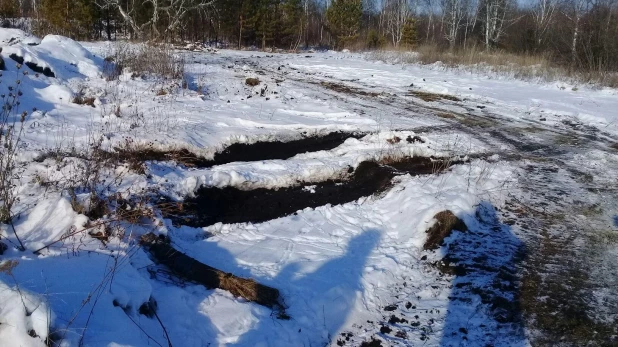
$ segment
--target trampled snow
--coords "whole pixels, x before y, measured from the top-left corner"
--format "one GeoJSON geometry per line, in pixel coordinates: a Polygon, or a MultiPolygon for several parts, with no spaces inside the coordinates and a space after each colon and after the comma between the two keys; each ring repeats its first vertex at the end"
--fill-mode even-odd
{"type": "MultiPolygon", "coordinates": [[[[516,178],[523,168],[504,158],[516,152],[516,143],[491,141],[480,124],[476,134],[452,126],[447,115],[490,111],[508,125],[542,120],[548,126],[565,126],[563,120],[598,129],[603,137],[618,134],[618,96],[615,92],[582,88],[574,90],[511,80],[497,80],[419,66],[403,66],[368,61],[361,55],[334,52],[306,55],[227,51],[215,53],[177,52],[185,58],[187,90],[167,80],[123,74],[118,80],[108,82],[103,74],[105,57],[115,48],[112,43],[78,43],[60,36],[47,36],[37,45],[27,45],[26,36],[0,29],[6,67],[1,89],[6,94],[13,78],[21,79],[22,108],[31,112],[25,123],[25,135],[19,157],[22,167],[17,188],[23,198],[17,203],[14,227],[28,251],[20,252],[11,245],[0,259],[17,263],[0,276],[0,345],[44,346],[46,337],[61,338],[60,346],[147,346],[171,344],[175,346],[298,346],[335,345],[349,333],[350,346],[379,337],[384,344],[442,346],[461,343],[461,328],[482,341],[504,346],[527,346],[526,338],[498,322],[476,295],[466,298],[477,305],[466,306],[452,301],[456,276],[444,275],[432,264],[444,256],[447,246],[435,252],[423,250],[426,234],[437,212],[450,210],[479,235],[498,227],[481,216],[503,207],[510,194],[518,190],[516,178]],[[467,160],[440,174],[396,177],[387,191],[346,204],[303,209],[294,214],[263,223],[217,224],[200,228],[177,226],[157,214],[158,223],[146,226],[122,224],[123,233],[103,243],[82,230],[97,222],[73,210],[71,193],[57,187],[76,179],[76,168],[88,159],[43,157],[51,149],[81,148],[100,137],[106,150],[129,143],[162,150],[184,148],[207,159],[231,144],[289,140],[336,131],[354,131],[367,134],[330,150],[298,154],[290,159],[236,162],[205,168],[186,167],[172,161],[148,161],[143,175],[121,167],[104,169],[106,196],[129,196],[145,188],[178,200],[193,194],[200,186],[273,189],[318,182],[340,176],[363,161],[411,156],[446,157],[467,160]],[[152,231],[169,236],[175,247],[202,262],[241,277],[249,277],[280,290],[290,320],[277,319],[271,309],[234,297],[225,291],[179,280],[154,263],[137,242],[140,235],[152,231]],[[384,308],[395,304],[418,325],[406,325],[406,339],[379,332],[392,315],[384,308]],[[413,104],[434,105],[405,95],[412,90],[454,95],[464,101],[418,109],[413,104]],[[11,52],[53,71],[57,77],[38,76],[25,65],[19,69],[8,56],[11,52]],[[375,95],[337,93],[319,83],[334,81],[375,95]],[[71,103],[79,93],[96,98],[95,107],[71,103]],[[140,313],[140,306],[156,300],[157,318],[140,313]],[[38,254],[31,253],[69,233],[75,234],[38,254]],[[259,77],[261,84],[252,88],[245,84],[246,77],[259,77]],[[407,142],[408,137],[419,136],[424,142],[407,142]],[[166,95],[157,95],[160,89],[170,90],[166,95]]],[[[593,160],[584,153],[572,159],[592,169],[599,163],[614,168],[617,156],[597,149],[593,160]]],[[[514,254],[507,242],[503,254],[491,255],[506,263],[514,254]]],[[[12,226],[2,225],[2,237],[15,242],[12,226]]],[[[446,243],[465,237],[456,232],[446,243]]],[[[505,238],[517,238],[505,226],[505,238]]],[[[86,199],[88,195],[78,192],[76,199],[86,199]]],[[[391,324],[404,330],[403,323],[391,324]]]]}

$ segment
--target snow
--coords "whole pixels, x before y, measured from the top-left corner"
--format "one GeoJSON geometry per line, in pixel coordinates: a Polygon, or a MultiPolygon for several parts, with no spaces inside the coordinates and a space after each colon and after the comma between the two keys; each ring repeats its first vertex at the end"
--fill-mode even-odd
{"type": "Polygon", "coordinates": [[[19,29],[3,28],[0,34],[0,45],[4,47],[5,46],[14,45],[20,43],[27,45],[38,45],[42,41],[38,38],[19,29]]]}
{"type": "Polygon", "coordinates": [[[78,43],[68,38],[55,35],[47,35],[38,45],[32,46],[24,42],[22,42],[3,47],[3,56],[8,57],[13,54],[23,58],[25,62],[30,62],[35,64],[43,69],[48,67],[59,78],[67,80],[78,77],[96,77],[101,74],[102,66],[102,59],[95,57],[78,43]]]}
{"type": "Polygon", "coordinates": [[[485,105],[490,109],[510,110],[503,115],[517,119],[521,118],[538,119],[542,117],[547,118],[547,122],[558,122],[565,119],[576,119],[584,123],[596,126],[604,131],[618,132],[618,104],[617,91],[613,89],[595,89],[585,86],[572,86],[567,83],[539,83],[520,81],[509,78],[504,79],[480,75],[464,71],[448,70],[436,65],[425,66],[416,64],[390,64],[379,62],[368,62],[362,55],[342,54],[333,54],[329,56],[314,55],[307,59],[293,59],[289,66],[322,76],[344,80],[352,80],[359,85],[384,87],[401,92],[416,89],[436,93],[449,94],[485,105]]]}
{"type": "MultiPolygon", "coordinates": [[[[459,325],[466,321],[470,337],[497,345],[527,346],[527,338],[498,323],[477,296],[469,296],[475,305],[459,305],[451,300],[457,276],[443,275],[431,264],[446,254],[448,246],[434,252],[423,250],[426,234],[437,213],[449,209],[479,235],[489,235],[493,243],[479,248],[491,253],[495,263],[508,265],[517,242],[510,227],[497,228],[493,209],[501,209],[516,189],[521,168],[505,158],[517,149],[513,143],[493,143],[482,127],[477,133],[462,131],[433,113],[481,114],[478,104],[510,125],[543,120],[545,126],[565,127],[564,119],[599,129],[603,137],[618,135],[618,95],[612,91],[583,88],[576,90],[512,80],[494,79],[417,65],[402,66],[368,61],[359,54],[330,52],[309,55],[227,51],[185,53],[188,89],[180,89],[171,82],[155,78],[133,78],[127,72],[116,81],[105,80],[102,58],[114,49],[111,43],[79,43],[60,36],[45,36],[38,46],[29,46],[23,34],[0,28],[7,76],[20,76],[24,110],[36,107],[26,121],[18,188],[20,194],[14,228],[28,250],[22,253],[10,244],[1,260],[18,262],[12,271],[0,273],[0,345],[43,346],[47,335],[62,336],[61,346],[132,346],[165,345],[167,337],[176,346],[276,346],[335,345],[342,333],[353,332],[352,346],[377,336],[385,340],[389,337],[375,331],[390,318],[385,306],[408,301],[415,306],[403,313],[418,317],[419,328],[409,328],[408,339],[387,340],[393,344],[430,346],[457,344],[459,325]],[[340,177],[363,161],[422,156],[461,158],[468,160],[440,174],[397,177],[388,191],[345,204],[303,209],[294,214],[262,223],[219,224],[197,228],[176,225],[156,214],[154,222],[143,225],[113,224],[124,231],[103,243],[82,231],[94,222],[74,210],[72,198],[63,187],[79,180],[78,170],[88,157],[36,160],[52,149],[82,148],[100,136],[105,150],[126,144],[166,150],[183,148],[209,159],[232,143],[254,143],[258,141],[287,141],[334,131],[354,131],[366,134],[330,150],[302,153],[288,159],[229,163],[206,168],[189,168],[171,161],[148,161],[143,175],[120,167],[103,169],[104,195],[127,197],[141,189],[181,200],[202,186],[275,189],[340,177]],[[175,248],[208,265],[280,289],[290,320],[276,319],[271,309],[233,297],[230,293],[169,277],[161,266],[155,265],[137,242],[140,235],[151,231],[169,236],[175,248]],[[13,52],[40,66],[50,67],[57,77],[24,75],[6,58],[13,52]],[[456,95],[465,101],[434,104],[404,95],[410,90],[456,95]],[[372,97],[338,93],[319,86],[321,81],[334,81],[379,95],[372,97]],[[78,92],[96,98],[95,108],[70,102],[78,92]],[[156,300],[157,318],[140,314],[140,306],[156,300]],[[37,254],[31,252],[72,233],[76,234],[37,254]],[[246,77],[259,77],[261,84],[253,88],[244,84],[246,77]],[[424,142],[405,142],[407,136],[419,136],[424,142]],[[169,95],[157,96],[155,91],[169,87],[169,95]],[[23,41],[7,45],[13,35],[23,41]],[[419,103],[425,108],[405,108],[419,103]],[[33,329],[39,337],[28,336],[33,329]]],[[[597,149],[571,156],[581,168],[615,167],[616,155],[597,149]]],[[[2,237],[15,243],[12,226],[2,224],[2,237]]],[[[455,244],[465,236],[457,232],[445,242],[455,244]]],[[[609,185],[614,170],[599,176],[609,185]]],[[[89,193],[77,190],[76,200],[86,200],[89,193]]],[[[308,185],[304,189],[315,192],[316,186],[308,185]]]]}
{"type": "MultiPolygon", "coordinates": [[[[232,186],[244,189],[289,187],[296,185],[300,182],[321,182],[333,177],[342,176],[350,167],[355,168],[364,161],[411,156],[449,156],[453,154],[450,148],[452,140],[449,135],[440,135],[427,139],[425,143],[409,143],[404,140],[395,144],[390,144],[386,141],[395,137],[403,139],[416,134],[408,130],[367,135],[360,139],[350,138],[343,144],[333,150],[304,153],[286,160],[273,160],[257,162],[237,162],[220,165],[210,169],[197,169],[188,171],[166,163],[153,164],[148,169],[154,181],[166,186],[166,182],[178,182],[177,186],[169,186],[168,194],[177,197],[191,195],[201,186],[210,186],[221,187],[232,186]]],[[[466,154],[474,154],[479,152],[482,146],[479,142],[469,137],[465,137],[460,140],[471,148],[466,154]]]]}

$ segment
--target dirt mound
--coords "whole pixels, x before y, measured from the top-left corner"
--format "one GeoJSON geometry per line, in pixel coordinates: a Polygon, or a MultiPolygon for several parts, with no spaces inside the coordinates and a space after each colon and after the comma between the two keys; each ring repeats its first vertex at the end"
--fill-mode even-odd
{"type": "Polygon", "coordinates": [[[451,235],[453,230],[463,231],[467,231],[468,229],[464,222],[456,216],[449,210],[448,210],[437,213],[434,217],[436,223],[426,231],[427,235],[427,239],[424,245],[423,250],[429,250],[438,249],[442,244],[443,246],[444,239],[451,235]]]}

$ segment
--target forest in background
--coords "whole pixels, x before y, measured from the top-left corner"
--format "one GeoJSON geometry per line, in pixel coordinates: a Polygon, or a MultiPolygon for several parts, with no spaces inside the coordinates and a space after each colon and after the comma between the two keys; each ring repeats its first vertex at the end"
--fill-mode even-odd
{"type": "Polygon", "coordinates": [[[80,40],[112,40],[121,39],[218,43],[231,48],[254,47],[260,49],[274,49],[295,50],[303,48],[395,49],[409,50],[428,45],[440,50],[455,53],[468,50],[497,51],[543,57],[558,65],[581,71],[618,71],[618,0],[528,0],[522,3],[515,0],[0,0],[0,17],[4,27],[24,27],[38,35],[54,33],[80,40]]]}

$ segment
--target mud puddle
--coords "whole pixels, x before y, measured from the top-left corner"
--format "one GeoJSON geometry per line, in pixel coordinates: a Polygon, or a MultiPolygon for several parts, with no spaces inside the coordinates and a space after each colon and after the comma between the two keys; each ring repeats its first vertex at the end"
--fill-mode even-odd
{"type": "Polygon", "coordinates": [[[256,161],[282,159],[287,159],[302,153],[334,149],[342,144],[349,138],[362,138],[365,133],[335,132],[322,136],[307,136],[301,139],[285,142],[281,141],[263,142],[258,142],[250,144],[238,143],[230,145],[222,151],[215,154],[214,159],[207,159],[193,153],[186,149],[163,151],[148,146],[138,149],[116,149],[118,156],[126,161],[174,161],[187,167],[207,168],[213,166],[242,161],[256,161]]]}
{"type": "Polygon", "coordinates": [[[394,176],[405,174],[418,175],[438,173],[460,162],[422,157],[415,157],[392,162],[387,165],[374,162],[363,162],[353,171],[347,179],[334,179],[315,184],[308,184],[274,190],[262,188],[247,191],[231,187],[220,188],[212,187],[202,187],[197,191],[196,196],[177,204],[165,202],[164,215],[178,225],[202,227],[218,223],[242,223],[246,222],[259,223],[289,215],[306,208],[314,208],[328,204],[335,205],[346,203],[387,190],[394,176]],[[169,205],[176,206],[170,209],[169,205]]]}

